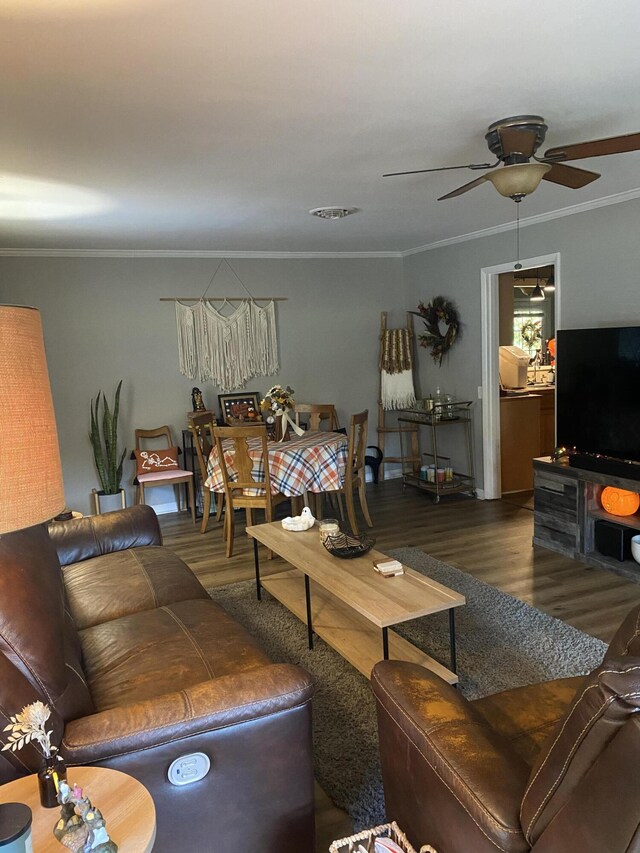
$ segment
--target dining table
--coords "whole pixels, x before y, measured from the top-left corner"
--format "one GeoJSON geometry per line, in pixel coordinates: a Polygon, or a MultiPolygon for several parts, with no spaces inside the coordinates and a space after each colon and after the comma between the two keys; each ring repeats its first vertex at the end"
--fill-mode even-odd
{"type": "MultiPolygon", "coordinates": [[[[289,497],[306,496],[310,493],[319,493],[335,491],[341,487],[344,480],[347,458],[348,439],[346,435],[341,433],[318,431],[308,431],[287,441],[269,441],[267,447],[271,490],[273,494],[281,493],[289,497]]],[[[205,485],[218,494],[224,492],[224,480],[216,446],[209,456],[207,468],[209,476],[205,485]]],[[[253,461],[252,477],[258,482],[264,479],[264,460],[260,438],[247,438],[248,454],[253,461]]],[[[234,472],[233,463],[235,452],[232,440],[225,440],[222,445],[226,463],[233,477],[234,472]]],[[[246,495],[264,494],[264,489],[244,489],[246,495]]]]}

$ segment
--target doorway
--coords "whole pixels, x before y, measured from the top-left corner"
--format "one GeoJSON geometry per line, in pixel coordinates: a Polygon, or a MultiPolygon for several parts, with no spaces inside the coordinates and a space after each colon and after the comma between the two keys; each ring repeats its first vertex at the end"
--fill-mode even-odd
{"type": "Polygon", "coordinates": [[[555,321],[554,302],[555,278],[553,264],[534,268],[498,274],[499,300],[499,347],[501,491],[503,495],[533,492],[532,458],[551,455],[555,447],[555,321]]]}
{"type": "MultiPolygon", "coordinates": [[[[499,499],[502,493],[501,440],[499,350],[501,336],[500,311],[500,275],[505,274],[514,274],[515,261],[481,269],[482,372],[482,432],[484,488],[484,499],[499,499]]],[[[554,290],[544,294],[553,304],[554,330],[560,326],[560,253],[520,260],[522,269],[517,272],[524,277],[530,276],[532,270],[552,268],[554,290]]],[[[522,284],[521,292],[523,297],[530,289],[527,281],[522,284]]],[[[514,335],[516,322],[511,316],[511,328],[514,335]]],[[[507,334],[506,318],[503,323],[503,334],[507,334]]],[[[541,367],[537,363],[531,367],[541,367]]],[[[513,289],[519,286],[519,281],[513,289]]]]}

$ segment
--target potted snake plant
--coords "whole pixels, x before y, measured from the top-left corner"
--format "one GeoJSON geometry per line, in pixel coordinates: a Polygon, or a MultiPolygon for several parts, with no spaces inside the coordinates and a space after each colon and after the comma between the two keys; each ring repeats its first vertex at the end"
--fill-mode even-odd
{"type": "Polygon", "coordinates": [[[121,483],[126,448],[118,455],[118,422],[122,381],[121,379],[116,389],[113,407],[109,406],[106,396],[100,390],[91,404],[90,438],[95,463],[101,486],[100,490],[93,489],[94,510],[98,513],[126,507],[126,495],[121,483]],[[99,415],[102,401],[102,416],[99,415]]]}

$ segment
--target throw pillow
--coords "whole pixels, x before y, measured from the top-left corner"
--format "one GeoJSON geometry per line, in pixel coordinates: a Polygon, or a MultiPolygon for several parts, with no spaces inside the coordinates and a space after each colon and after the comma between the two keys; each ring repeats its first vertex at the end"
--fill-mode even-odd
{"type": "Polygon", "coordinates": [[[178,461],[178,448],[175,446],[155,451],[135,450],[137,475],[146,474],[179,468],[178,461]]]}

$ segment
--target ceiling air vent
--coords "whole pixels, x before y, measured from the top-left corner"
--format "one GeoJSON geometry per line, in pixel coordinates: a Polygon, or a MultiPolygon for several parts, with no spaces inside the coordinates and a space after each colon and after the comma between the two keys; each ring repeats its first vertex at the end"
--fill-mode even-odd
{"type": "Polygon", "coordinates": [[[308,212],[312,215],[320,218],[334,220],[343,218],[356,212],[358,208],[349,208],[334,206],[330,206],[326,207],[319,207],[311,210],[308,212]]]}

